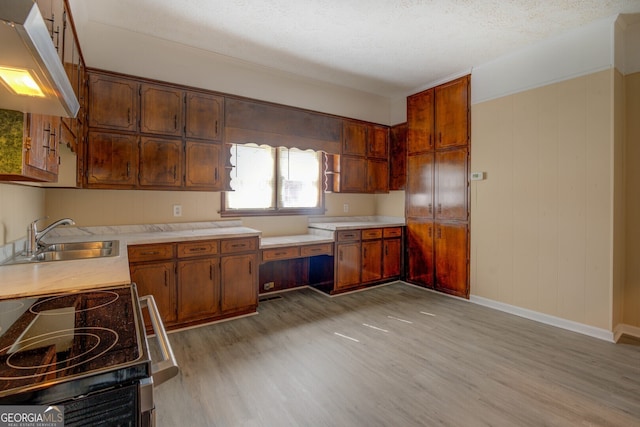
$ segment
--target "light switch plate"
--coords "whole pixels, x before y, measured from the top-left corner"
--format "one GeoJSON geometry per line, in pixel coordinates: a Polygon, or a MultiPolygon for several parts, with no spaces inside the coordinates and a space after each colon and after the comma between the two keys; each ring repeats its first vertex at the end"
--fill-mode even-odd
{"type": "Polygon", "coordinates": [[[480,181],[485,179],[485,172],[472,172],[470,178],[473,181],[480,181]]]}

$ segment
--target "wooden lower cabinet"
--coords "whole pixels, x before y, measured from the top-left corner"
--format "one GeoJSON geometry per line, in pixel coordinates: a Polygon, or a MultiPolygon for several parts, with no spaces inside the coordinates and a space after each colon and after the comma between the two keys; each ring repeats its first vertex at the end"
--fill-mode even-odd
{"type": "Polygon", "coordinates": [[[466,223],[435,223],[431,220],[415,219],[407,219],[407,265],[406,280],[411,283],[445,292],[458,296],[468,298],[469,294],[468,265],[468,227],[466,223]]]}
{"type": "Polygon", "coordinates": [[[250,238],[195,241],[128,246],[131,279],[136,284],[140,295],[153,295],[164,323],[170,329],[201,323],[255,311],[258,301],[257,271],[258,267],[257,237],[250,238]]]}
{"type": "Polygon", "coordinates": [[[374,240],[370,241],[362,241],[362,274],[361,278],[363,283],[379,280],[382,278],[382,240],[374,240]]]}
{"type": "Polygon", "coordinates": [[[338,231],[335,255],[335,267],[334,292],[339,292],[400,277],[402,261],[402,227],[388,227],[357,230],[350,230],[338,231]]]}
{"type": "Polygon", "coordinates": [[[469,298],[468,261],[468,226],[465,224],[436,224],[435,229],[435,255],[436,289],[448,293],[465,298],[469,298]]]}
{"type": "Polygon", "coordinates": [[[382,278],[387,279],[400,276],[401,272],[402,242],[401,238],[396,238],[392,239],[386,239],[383,241],[382,268],[382,278]]]}
{"type": "Polygon", "coordinates": [[[258,301],[258,262],[256,254],[243,254],[239,255],[223,256],[221,259],[221,279],[224,284],[222,291],[221,306],[222,312],[238,311],[240,312],[245,310],[250,311],[257,307],[258,301]]]}
{"type": "Polygon", "coordinates": [[[210,317],[216,315],[220,310],[220,282],[219,265],[220,261],[218,257],[206,258],[179,261],[177,266],[178,288],[178,302],[177,313],[178,321],[184,321],[210,317]]]}
{"type": "Polygon", "coordinates": [[[430,220],[408,218],[406,227],[407,243],[408,250],[406,278],[408,282],[426,287],[433,288],[434,284],[434,273],[435,269],[434,260],[434,223],[430,220]]]}
{"type": "Polygon", "coordinates": [[[339,290],[352,287],[361,284],[361,245],[359,241],[354,242],[340,243],[336,247],[335,276],[335,282],[334,289],[339,290]]]}
{"type": "MultiPolygon", "coordinates": [[[[137,289],[140,296],[153,295],[155,301],[160,315],[166,327],[175,324],[177,319],[176,302],[175,264],[173,261],[130,264],[130,273],[132,281],[137,285],[137,289]]],[[[149,321],[146,319],[145,324],[150,325],[149,321]]]]}

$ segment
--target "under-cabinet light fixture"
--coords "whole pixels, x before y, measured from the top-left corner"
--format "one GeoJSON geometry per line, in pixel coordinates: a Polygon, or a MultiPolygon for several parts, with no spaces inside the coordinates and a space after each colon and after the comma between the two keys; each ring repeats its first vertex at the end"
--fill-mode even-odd
{"type": "Polygon", "coordinates": [[[32,72],[28,70],[8,67],[0,66],[0,77],[9,89],[18,95],[41,97],[45,96],[40,86],[35,79],[32,72]]]}

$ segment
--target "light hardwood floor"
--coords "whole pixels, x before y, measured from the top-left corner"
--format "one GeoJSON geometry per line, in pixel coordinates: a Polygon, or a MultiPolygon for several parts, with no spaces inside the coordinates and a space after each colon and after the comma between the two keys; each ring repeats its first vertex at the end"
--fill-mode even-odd
{"type": "Polygon", "coordinates": [[[180,375],[155,389],[158,426],[399,426],[640,426],[640,347],[633,343],[616,345],[420,289],[401,282],[331,299],[309,288],[281,294],[282,298],[259,303],[259,315],[169,334],[181,370],[180,375]]]}

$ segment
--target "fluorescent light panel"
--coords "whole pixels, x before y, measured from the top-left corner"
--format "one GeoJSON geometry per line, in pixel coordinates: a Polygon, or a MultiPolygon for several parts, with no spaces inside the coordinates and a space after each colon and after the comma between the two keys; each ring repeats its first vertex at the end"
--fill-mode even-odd
{"type": "Polygon", "coordinates": [[[7,86],[15,93],[19,95],[38,97],[45,97],[45,95],[35,79],[34,76],[29,70],[0,66],[0,77],[7,86]]]}

